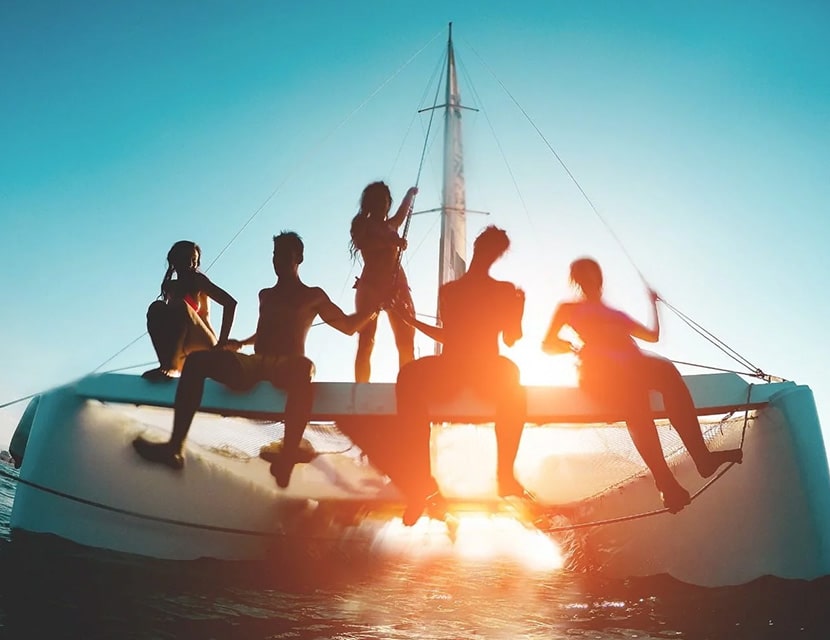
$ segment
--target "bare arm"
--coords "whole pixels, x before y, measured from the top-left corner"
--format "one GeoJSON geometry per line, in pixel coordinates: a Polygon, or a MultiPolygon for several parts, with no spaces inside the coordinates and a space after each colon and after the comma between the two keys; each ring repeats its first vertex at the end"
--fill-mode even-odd
{"type": "Polygon", "coordinates": [[[388,222],[392,228],[397,230],[403,223],[412,208],[415,196],[418,192],[418,187],[411,187],[405,195],[395,215],[388,219],[388,222]]]}
{"type": "Polygon", "coordinates": [[[522,289],[516,287],[509,285],[511,291],[509,301],[509,316],[510,320],[507,327],[502,333],[502,338],[506,346],[511,347],[523,336],[522,321],[525,304],[525,295],[522,289]]]}
{"type": "Polygon", "coordinates": [[[445,332],[444,328],[428,324],[418,320],[410,308],[393,302],[392,306],[386,308],[387,313],[393,313],[406,323],[420,331],[433,340],[442,344],[444,343],[444,338],[445,332]]]}
{"type": "Polygon", "coordinates": [[[556,309],[545,337],[542,343],[542,350],[549,355],[556,355],[575,351],[574,346],[568,341],[560,338],[559,334],[567,322],[569,306],[565,304],[560,304],[556,309]]]}
{"type": "Polygon", "coordinates": [[[224,345],[228,340],[235,313],[237,303],[235,299],[224,290],[216,285],[206,276],[200,273],[197,282],[200,290],[223,307],[221,328],[218,338],[218,345],[224,345]]]}
{"type": "Polygon", "coordinates": [[[378,309],[356,312],[352,314],[345,314],[342,309],[332,302],[328,296],[319,288],[319,298],[316,305],[316,311],[323,321],[345,334],[352,335],[358,331],[367,323],[371,320],[376,318],[378,314],[378,309]]]}
{"type": "Polygon", "coordinates": [[[659,299],[658,294],[653,290],[649,289],[649,296],[651,304],[651,321],[652,329],[640,323],[633,321],[633,325],[630,332],[631,336],[647,342],[654,343],[658,341],[660,336],[660,327],[659,316],[656,303],[659,299]]]}

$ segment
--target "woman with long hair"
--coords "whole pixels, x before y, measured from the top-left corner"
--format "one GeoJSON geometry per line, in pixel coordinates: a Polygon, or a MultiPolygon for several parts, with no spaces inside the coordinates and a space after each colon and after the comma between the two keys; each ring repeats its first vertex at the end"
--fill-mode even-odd
{"type": "MultiPolygon", "coordinates": [[[[413,187],[408,190],[394,216],[388,217],[392,202],[389,187],[383,182],[373,182],[364,188],[361,197],[359,210],[352,220],[350,230],[350,252],[353,258],[360,254],[364,268],[355,283],[355,307],[357,312],[376,308],[380,305],[389,306],[394,300],[397,305],[412,310],[414,306],[405,273],[401,265],[400,255],[407,247],[406,239],[399,235],[398,230],[409,215],[418,187],[413,187]]],[[[355,382],[368,382],[371,374],[371,358],[377,326],[376,318],[360,329],[355,363],[355,382]]],[[[414,359],[414,329],[395,314],[388,314],[399,356],[399,367],[414,359]]]]}
{"type": "Polygon", "coordinates": [[[201,249],[195,242],[185,240],[174,243],[167,255],[168,267],[161,284],[160,297],[149,306],[147,314],[147,328],[159,361],[159,367],[145,372],[142,377],[155,381],[179,378],[186,356],[193,352],[223,346],[228,339],[236,308],[236,300],[199,270],[201,249]],[[209,299],[213,299],[223,307],[221,328],[218,338],[210,322],[209,313],[209,299]]]}
{"type": "Polygon", "coordinates": [[[637,449],[652,473],[665,507],[674,514],[690,503],[690,496],[673,475],[665,459],[652,413],[649,395],[651,390],[661,393],[668,416],[702,477],[711,477],[723,463],[742,461],[742,451],[738,449],[711,452],[706,445],[691,396],[680,373],[670,360],[641,351],[634,338],[653,343],[658,341],[660,333],[657,292],[649,290],[652,312],[651,327],[647,327],[621,311],[606,304],[602,299],[603,275],[599,264],[591,258],[579,258],[570,265],[570,278],[581,294],[579,300],[558,304],[542,346],[546,353],[555,354],[573,351],[578,352],[580,386],[596,397],[613,402],[615,406],[623,409],[628,430],[637,449]],[[576,332],[583,344],[578,351],[570,342],[558,336],[565,325],[576,332]]]}

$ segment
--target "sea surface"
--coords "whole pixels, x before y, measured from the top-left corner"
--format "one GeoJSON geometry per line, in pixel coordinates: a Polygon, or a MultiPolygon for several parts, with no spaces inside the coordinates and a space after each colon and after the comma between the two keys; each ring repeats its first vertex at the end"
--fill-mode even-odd
{"type": "MultiPolygon", "coordinates": [[[[402,639],[708,638],[720,640],[739,638],[830,638],[830,577],[807,582],[765,578],[737,587],[705,588],[685,584],[664,576],[614,581],[558,569],[538,570],[501,557],[485,558],[379,556],[364,547],[286,544],[285,552],[262,563],[207,561],[162,561],[84,548],[50,536],[10,534],[9,521],[16,481],[0,475],[0,638],[234,639],[402,639]]],[[[14,473],[13,468],[3,465],[4,473],[14,473]]]]}

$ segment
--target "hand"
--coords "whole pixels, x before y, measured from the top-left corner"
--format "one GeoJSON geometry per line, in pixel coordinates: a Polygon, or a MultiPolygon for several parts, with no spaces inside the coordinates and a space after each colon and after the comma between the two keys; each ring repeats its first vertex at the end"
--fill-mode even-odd
{"type": "Polygon", "coordinates": [[[232,339],[227,339],[227,340],[218,342],[213,348],[217,350],[234,351],[239,351],[244,345],[240,340],[232,339]]]}
{"type": "Polygon", "coordinates": [[[652,303],[656,303],[662,299],[658,293],[653,289],[649,288],[648,291],[649,298],[652,303]]]}
{"type": "Polygon", "coordinates": [[[397,244],[401,251],[403,251],[407,249],[408,245],[407,239],[403,237],[399,237],[397,244]]]}
{"type": "Polygon", "coordinates": [[[408,190],[406,195],[409,197],[413,197],[418,194],[418,190],[419,191],[417,186],[413,186],[408,190]]]}

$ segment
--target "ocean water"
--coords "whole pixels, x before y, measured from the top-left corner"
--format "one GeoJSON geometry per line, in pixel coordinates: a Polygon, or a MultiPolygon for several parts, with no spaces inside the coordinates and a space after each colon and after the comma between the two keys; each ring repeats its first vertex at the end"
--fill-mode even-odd
{"type": "Polygon", "coordinates": [[[9,638],[264,639],[400,639],[709,638],[719,640],[738,638],[830,638],[830,577],[806,582],[765,577],[743,586],[714,588],[693,587],[664,576],[616,581],[556,569],[540,570],[500,558],[411,558],[404,555],[374,555],[367,549],[339,545],[291,544],[264,563],[243,563],[202,560],[183,562],[161,561],[85,548],[50,536],[10,533],[8,525],[15,488],[14,480],[0,476],[0,585],[0,636],[9,638]]]}

